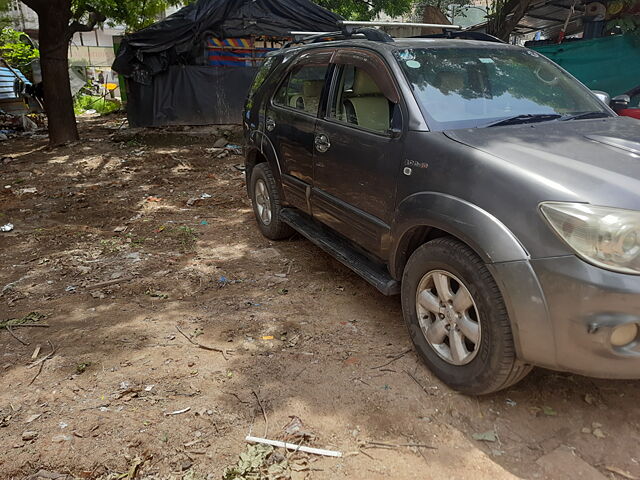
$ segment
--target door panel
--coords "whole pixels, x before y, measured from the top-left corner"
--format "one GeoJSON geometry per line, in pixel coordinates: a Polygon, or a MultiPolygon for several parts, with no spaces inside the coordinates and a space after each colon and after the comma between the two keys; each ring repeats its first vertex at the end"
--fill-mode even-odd
{"type": "Polygon", "coordinates": [[[401,169],[403,145],[397,134],[392,134],[391,129],[400,132],[401,122],[400,106],[388,93],[393,83],[387,79],[383,82],[376,78],[379,74],[367,68],[347,63],[336,69],[325,118],[318,120],[315,134],[314,171],[314,187],[312,193],[313,214],[316,218],[376,255],[382,255],[387,247],[389,230],[394,208],[397,180],[401,169]]]}
{"type": "Polygon", "coordinates": [[[378,254],[384,249],[385,237],[388,233],[394,206],[397,179],[401,162],[402,146],[398,140],[373,133],[367,132],[326,120],[318,120],[317,133],[326,134],[331,145],[325,153],[314,152],[314,186],[312,197],[314,217],[338,231],[374,254],[378,254]]]}
{"type": "Polygon", "coordinates": [[[318,61],[326,60],[324,64],[308,63],[314,58],[306,57],[292,68],[276,91],[273,101],[266,110],[265,127],[277,153],[282,171],[282,180],[286,202],[306,212],[311,214],[308,200],[313,179],[313,148],[318,109],[321,101],[328,70],[327,53],[317,56],[318,61]]]}

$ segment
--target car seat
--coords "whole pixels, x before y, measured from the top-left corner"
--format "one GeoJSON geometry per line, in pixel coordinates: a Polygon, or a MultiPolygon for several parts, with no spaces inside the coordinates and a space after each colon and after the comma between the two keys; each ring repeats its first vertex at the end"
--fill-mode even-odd
{"type": "Polygon", "coordinates": [[[386,98],[372,78],[363,70],[357,69],[355,73],[352,91],[345,94],[343,105],[347,121],[369,129],[385,132],[389,129],[390,121],[390,111],[389,100],[386,98]]]}

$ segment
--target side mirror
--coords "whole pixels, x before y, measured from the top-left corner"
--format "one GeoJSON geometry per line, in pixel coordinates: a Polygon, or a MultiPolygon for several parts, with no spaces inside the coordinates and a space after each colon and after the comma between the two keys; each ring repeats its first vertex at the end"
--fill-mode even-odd
{"type": "Polygon", "coordinates": [[[609,106],[611,99],[609,94],[603,91],[595,90],[591,92],[596,95],[605,105],[609,106]]]}
{"type": "Polygon", "coordinates": [[[612,98],[611,100],[611,104],[625,108],[628,107],[629,103],[631,102],[631,98],[629,95],[623,94],[612,98]]]}

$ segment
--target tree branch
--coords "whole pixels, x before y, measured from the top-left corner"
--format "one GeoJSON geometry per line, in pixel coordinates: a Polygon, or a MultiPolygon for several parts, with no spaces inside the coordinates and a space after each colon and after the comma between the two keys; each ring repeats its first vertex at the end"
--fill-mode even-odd
{"type": "Polygon", "coordinates": [[[68,30],[68,40],[70,40],[76,32],[89,32],[93,30],[97,24],[105,21],[106,17],[102,14],[98,12],[91,12],[89,15],[88,23],[84,24],[80,22],[75,20],[69,25],[68,30]]]}

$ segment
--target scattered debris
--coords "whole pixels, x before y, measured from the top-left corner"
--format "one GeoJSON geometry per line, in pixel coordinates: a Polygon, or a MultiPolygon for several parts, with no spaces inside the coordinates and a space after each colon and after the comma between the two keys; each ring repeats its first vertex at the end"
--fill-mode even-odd
{"type": "Polygon", "coordinates": [[[187,412],[191,410],[191,407],[186,407],[186,408],[179,410],[171,412],[165,412],[164,415],[166,416],[170,416],[179,415],[187,412]]]}
{"type": "Polygon", "coordinates": [[[495,431],[491,430],[485,432],[472,434],[472,438],[478,441],[491,442],[496,442],[497,440],[497,435],[495,431]]]}
{"type": "Polygon", "coordinates": [[[127,282],[132,280],[136,277],[132,276],[128,276],[120,278],[119,278],[102,282],[87,286],[86,288],[87,290],[91,290],[98,289],[113,285],[120,283],[127,282]]]}
{"type": "Polygon", "coordinates": [[[559,415],[557,413],[552,407],[548,406],[543,406],[542,409],[542,413],[547,416],[555,416],[559,415]]]}
{"type": "Polygon", "coordinates": [[[77,374],[81,374],[85,372],[88,367],[93,363],[89,362],[82,362],[76,365],[76,372],[77,374]]]}
{"type": "Polygon", "coordinates": [[[11,223],[7,223],[7,224],[0,226],[0,232],[10,232],[14,229],[14,225],[11,223]]]}
{"type": "Polygon", "coordinates": [[[291,477],[288,474],[289,467],[288,462],[286,457],[274,451],[271,445],[248,445],[246,451],[241,453],[237,462],[234,466],[225,469],[222,477],[223,480],[255,480],[253,479],[267,480],[286,479],[291,477]]]}
{"type": "Polygon", "coordinates": [[[266,438],[268,431],[268,419],[266,413],[266,412],[260,399],[257,393],[256,393],[254,389],[252,392],[255,397],[259,407],[261,410],[263,417],[265,425],[265,431],[264,435],[266,438]]]}
{"type": "Polygon", "coordinates": [[[245,440],[250,443],[256,443],[270,445],[275,447],[284,448],[288,450],[305,452],[317,455],[335,457],[342,457],[342,452],[304,446],[280,441],[250,436],[246,436],[245,440]]]}
{"type": "Polygon", "coordinates": [[[195,205],[198,201],[211,198],[213,197],[210,194],[204,193],[197,197],[192,197],[187,200],[186,205],[190,207],[195,205]]]}
{"type": "Polygon", "coordinates": [[[47,341],[52,351],[48,355],[37,361],[30,364],[27,368],[32,368],[39,365],[38,371],[29,383],[28,385],[32,385],[38,377],[42,371],[44,363],[55,355],[56,350],[51,341],[47,341]]]}
{"type": "Polygon", "coordinates": [[[43,324],[33,323],[38,321],[45,316],[37,312],[31,312],[26,315],[20,318],[14,318],[3,321],[0,321],[0,329],[9,327],[13,328],[22,327],[49,327],[49,325],[43,324]]]}
{"type": "Polygon", "coordinates": [[[373,441],[367,441],[363,446],[363,448],[398,448],[402,447],[413,448],[425,448],[435,450],[439,448],[430,445],[417,443],[405,443],[395,444],[383,442],[373,441]]]}
{"type": "Polygon", "coordinates": [[[21,437],[23,441],[30,441],[35,440],[38,436],[39,435],[37,431],[26,431],[24,432],[23,432],[21,437]]]}
{"type": "Polygon", "coordinates": [[[29,424],[41,417],[42,414],[38,413],[36,414],[30,415],[30,416],[26,418],[24,422],[25,424],[29,424]]]}
{"type": "Polygon", "coordinates": [[[183,332],[176,324],[176,328],[181,335],[185,337],[188,341],[199,348],[210,351],[215,351],[221,353],[224,359],[228,361],[227,354],[231,352],[231,351],[203,345],[199,343],[194,341],[183,332]]]}
{"type": "Polygon", "coordinates": [[[620,476],[629,480],[639,480],[639,477],[633,475],[628,472],[614,466],[605,466],[605,469],[620,476]]]}
{"type": "Polygon", "coordinates": [[[391,358],[391,360],[381,365],[371,367],[371,369],[379,369],[389,365],[390,364],[400,359],[413,350],[414,349],[408,349],[398,354],[392,355],[387,355],[387,358],[391,358]]]}

